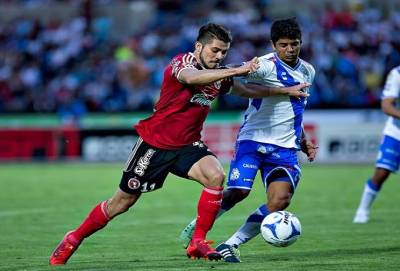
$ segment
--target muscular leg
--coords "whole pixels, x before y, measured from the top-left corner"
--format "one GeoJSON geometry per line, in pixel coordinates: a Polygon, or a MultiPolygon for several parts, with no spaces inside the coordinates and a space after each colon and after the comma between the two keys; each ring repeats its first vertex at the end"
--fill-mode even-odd
{"type": "Polygon", "coordinates": [[[267,207],[270,213],[271,212],[280,211],[286,209],[289,205],[293,194],[291,186],[291,184],[287,182],[277,181],[275,181],[270,184],[268,188],[267,195],[268,200],[267,201],[267,207]]]}
{"type": "Polygon", "coordinates": [[[119,189],[118,189],[112,198],[106,201],[100,203],[94,207],[87,217],[79,227],[73,231],[69,232],[55,249],[50,258],[50,264],[53,265],[65,264],[79,246],[84,239],[99,230],[106,226],[108,222],[116,216],[128,210],[137,200],[140,196],[140,194],[134,194],[134,195],[126,193],[119,189]]]}
{"type": "Polygon", "coordinates": [[[225,243],[231,246],[238,246],[245,243],[250,240],[254,237],[259,234],[260,230],[260,226],[262,221],[269,213],[277,211],[283,210],[289,206],[292,195],[292,191],[291,184],[287,182],[276,181],[270,183],[267,193],[267,204],[263,204],[258,208],[248,217],[246,221],[225,243]]]}
{"type": "Polygon", "coordinates": [[[375,185],[378,189],[379,191],[383,184],[387,179],[391,173],[389,170],[381,168],[376,168],[372,177],[371,180],[375,185]]]}
{"type": "Polygon", "coordinates": [[[204,187],[199,200],[197,208],[197,221],[192,238],[192,240],[204,240],[208,231],[212,228],[217,214],[220,210],[223,190],[223,183],[225,176],[223,169],[219,161],[213,156],[209,155],[204,157],[194,164],[189,171],[188,176],[202,184],[204,187]]]}
{"type": "Polygon", "coordinates": [[[118,189],[112,198],[99,204],[90,212],[88,216],[80,226],[69,235],[73,238],[79,243],[85,238],[89,236],[95,232],[106,226],[107,223],[116,216],[122,213],[127,211],[137,200],[140,196],[140,194],[129,194],[124,192],[118,188],[118,189]]]}
{"type": "Polygon", "coordinates": [[[389,170],[381,168],[376,168],[372,177],[368,179],[364,187],[364,191],[363,191],[359,205],[357,209],[355,217],[353,219],[353,223],[364,223],[368,222],[370,209],[375,199],[383,184],[387,179],[391,173],[389,170]]]}
{"type": "Polygon", "coordinates": [[[250,192],[250,190],[234,188],[234,189],[225,190],[223,194],[223,198],[221,206],[221,210],[219,214],[217,215],[219,216],[223,213],[229,210],[238,203],[240,202],[248,196],[250,192]]]}

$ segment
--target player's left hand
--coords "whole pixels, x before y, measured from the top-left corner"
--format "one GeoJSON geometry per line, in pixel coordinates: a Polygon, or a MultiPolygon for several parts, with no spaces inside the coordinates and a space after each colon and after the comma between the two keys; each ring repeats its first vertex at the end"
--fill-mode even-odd
{"type": "Polygon", "coordinates": [[[302,152],[304,152],[307,156],[309,161],[312,162],[313,162],[316,156],[317,152],[318,146],[314,145],[310,140],[303,139],[300,144],[302,152]]]}

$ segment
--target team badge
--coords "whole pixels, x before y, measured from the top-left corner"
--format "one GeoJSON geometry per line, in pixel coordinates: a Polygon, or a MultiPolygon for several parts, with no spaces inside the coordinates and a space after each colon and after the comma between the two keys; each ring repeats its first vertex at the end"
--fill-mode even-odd
{"type": "Polygon", "coordinates": [[[133,190],[135,190],[139,188],[140,186],[140,182],[139,180],[135,178],[130,178],[132,179],[129,179],[128,183],[128,187],[133,190]]]}
{"type": "Polygon", "coordinates": [[[240,173],[238,169],[239,168],[233,168],[230,175],[230,180],[236,180],[240,177],[240,173]]]}

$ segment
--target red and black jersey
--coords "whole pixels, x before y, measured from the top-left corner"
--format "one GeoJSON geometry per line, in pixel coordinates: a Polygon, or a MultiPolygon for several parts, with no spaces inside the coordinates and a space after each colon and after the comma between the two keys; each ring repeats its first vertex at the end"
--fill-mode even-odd
{"type": "Polygon", "coordinates": [[[185,69],[204,69],[197,61],[193,53],[186,53],[175,56],[164,71],[164,75],[159,99],[154,108],[154,113],[148,118],[140,121],[135,127],[138,133],[146,143],[158,148],[171,150],[181,148],[196,141],[200,140],[203,124],[210,109],[210,105],[219,93],[224,93],[228,92],[232,86],[232,81],[230,78],[214,82],[208,85],[188,85],[183,83],[178,80],[180,72],[185,69]]]}

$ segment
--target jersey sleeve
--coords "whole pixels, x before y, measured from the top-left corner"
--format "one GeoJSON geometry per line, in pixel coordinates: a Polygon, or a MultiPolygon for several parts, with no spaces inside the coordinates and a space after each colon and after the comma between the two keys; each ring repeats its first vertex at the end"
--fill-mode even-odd
{"type": "Polygon", "coordinates": [[[399,97],[400,87],[400,66],[396,68],[391,70],[387,77],[383,90],[381,99],[388,98],[395,98],[399,97]]]}
{"type": "Polygon", "coordinates": [[[315,76],[316,72],[313,66],[312,65],[308,66],[310,67],[310,83],[313,83],[315,76]]]}
{"type": "Polygon", "coordinates": [[[170,64],[172,68],[172,75],[175,77],[180,81],[179,76],[181,71],[185,69],[197,69],[196,67],[197,63],[195,57],[188,53],[186,54],[180,55],[173,58],[170,64]]]}
{"type": "Polygon", "coordinates": [[[265,58],[260,58],[259,60],[260,66],[256,71],[247,75],[246,78],[249,82],[262,83],[265,78],[266,78],[272,73],[274,66],[273,62],[265,58]]]}

